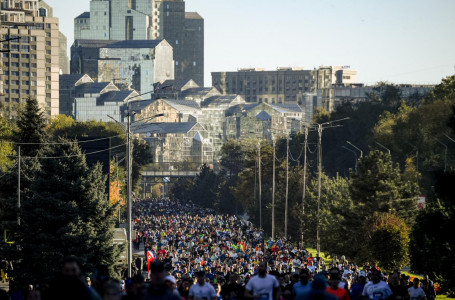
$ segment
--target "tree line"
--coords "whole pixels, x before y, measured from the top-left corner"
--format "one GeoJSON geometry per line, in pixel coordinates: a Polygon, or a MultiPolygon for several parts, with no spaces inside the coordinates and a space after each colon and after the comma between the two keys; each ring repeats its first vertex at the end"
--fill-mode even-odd
{"type": "MultiPolygon", "coordinates": [[[[319,183],[317,147],[318,133],[312,130],[308,137],[307,157],[306,192],[303,200],[303,176],[305,136],[302,131],[292,135],[290,142],[288,214],[288,238],[296,242],[303,240],[305,246],[315,247],[317,224],[319,220],[321,250],[335,255],[345,255],[358,263],[378,263],[385,271],[409,265],[417,272],[430,274],[448,287],[453,287],[455,283],[454,273],[450,271],[454,264],[453,257],[449,254],[455,245],[455,238],[448,233],[454,222],[454,195],[450,184],[454,174],[455,142],[455,75],[444,79],[427,95],[414,95],[406,100],[401,94],[399,87],[384,83],[379,84],[367,101],[358,103],[344,102],[332,113],[321,111],[315,116],[314,123],[323,123],[343,119],[340,127],[324,129],[322,140],[322,164],[320,205],[318,218],[318,191],[319,183]],[[420,194],[426,197],[426,209],[417,209],[417,199],[420,194]],[[349,146],[348,141],[364,152],[362,158],[359,151],[349,146]]],[[[258,226],[262,215],[262,226],[267,234],[271,234],[273,159],[276,163],[275,221],[277,235],[283,237],[284,233],[286,176],[286,138],[277,139],[274,158],[272,142],[251,140],[229,141],[223,146],[219,173],[204,165],[196,179],[178,179],[170,189],[171,195],[178,199],[187,200],[228,213],[246,214],[251,221],[258,226]],[[261,175],[261,194],[259,199],[259,152],[261,175]]]]}
{"type": "MultiPolygon", "coordinates": [[[[0,117],[0,205],[1,234],[4,238],[0,245],[0,257],[13,263],[14,268],[7,273],[20,285],[46,283],[60,270],[60,261],[67,256],[74,255],[81,259],[85,268],[84,272],[91,275],[96,269],[109,270],[110,276],[118,277],[123,266],[118,260],[119,255],[123,248],[113,244],[114,228],[118,225],[119,206],[125,206],[125,161],[118,163],[125,157],[126,141],[124,131],[118,124],[99,122],[76,122],[72,118],[62,115],[47,121],[35,98],[29,98],[15,119],[10,120],[0,117]],[[81,148],[81,139],[92,139],[108,141],[102,144],[103,149],[94,152],[100,152],[107,162],[104,167],[81,148]],[[20,164],[20,189],[18,189],[19,181],[19,162],[20,164]]],[[[140,177],[140,169],[152,159],[145,142],[135,139],[133,149],[133,184],[137,188],[140,177]]]]}

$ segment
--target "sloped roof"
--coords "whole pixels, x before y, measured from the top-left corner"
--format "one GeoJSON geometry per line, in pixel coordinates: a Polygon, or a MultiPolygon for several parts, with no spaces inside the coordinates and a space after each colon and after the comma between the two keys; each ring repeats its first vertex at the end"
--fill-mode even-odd
{"type": "Polygon", "coordinates": [[[203,138],[200,133],[199,131],[198,131],[193,138],[195,140],[202,143],[203,142],[203,138]]]}
{"type": "Polygon", "coordinates": [[[201,108],[200,107],[195,101],[189,100],[184,100],[166,99],[160,99],[169,105],[173,107],[177,110],[182,111],[191,110],[189,111],[194,111],[195,109],[199,110],[201,108]]]}
{"type": "Polygon", "coordinates": [[[140,111],[145,108],[147,107],[156,101],[158,100],[143,100],[141,101],[134,101],[130,103],[130,107],[132,111],[136,111],[136,112],[140,111]]]}
{"type": "Polygon", "coordinates": [[[187,133],[198,123],[194,122],[179,122],[171,123],[150,123],[149,124],[145,123],[144,124],[136,123],[131,128],[134,134],[143,133],[157,133],[162,134],[183,133],[187,133]]]}
{"type": "Polygon", "coordinates": [[[219,96],[215,96],[205,99],[201,106],[203,106],[207,107],[208,106],[220,106],[224,104],[229,104],[233,102],[239,96],[237,95],[221,95],[219,96]]]}
{"type": "Polygon", "coordinates": [[[247,104],[239,104],[231,107],[226,110],[225,115],[226,116],[231,116],[235,114],[235,113],[239,113],[243,111],[250,111],[262,103],[249,103],[247,104]]]}
{"type": "Polygon", "coordinates": [[[60,86],[74,86],[77,82],[78,81],[86,75],[84,74],[61,74],[63,75],[59,75],[59,82],[60,86]]]}
{"type": "Polygon", "coordinates": [[[154,48],[160,44],[163,40],[161,39],[159,40],[131,40],[117,41],[114,43],[107,45],[102,48],[122,48],[126,49],[131,48],[154,48]]]}
{"type": "Polygon", "coordinates": [[[271,119],[271,117],[266,111],[262,110],[257,116],[256,114],[256,118],[260,121],[266,121],[271,119]]]}
{"type": "Polygon", "coordinates": [[[185,12],[185,19],[204,19],[198,14],[200,13],[194,12],[185,12]]]}
{"type": "Polygon", "coordinates": [[[78,86],[77,85],[76,92],[78,94],[94,94],[101,93],[105,88],[111,84],[110,82],[103,82],[97,83],[99,82],[96,82],[92,83],[85,83],[78,86]]]}
{"type": "Polygon", "coordinates": [[[97,105],[102,105],[107,102],[123,102],[135,91],[112,91],[104,93],[97,98],[97,105]]]}
{"type": "Polygon", "coordinates": [[[183,97],[192,96],[203,96],[215,90],[215,91],[219,91],[216,88],[212,87],[200,87],[196,88],[190,88],[183,91],[181,93],[183,97]]]}
{"type": "Polygon", "coordinates": [[[90,18],[90,12],[83,12],[83,13],[76,17],[76,19],[85,18],[90,18]]]}
{"type": "Polygon", "coordinates": [[[272,107],[280,109],[283,109],[289,112],[302,112],[302,110],[300,106],[298,104],[294,103],[278,103],[276,104],[270,104],[272,107]]]}
{"type": "Polygon", "coordinates": [[[183,87],[184,87],[189,84],[194,86],[195,87],[200,87],[191,79],[189,80],[167,80],[162,83],[158,83],[154,84],[154,87],[157,92],[161,92],[160,89],[162,89],[162,91],[181,91],[183,87]],[[162,87],[167,87],[163,89],[162,88],[162,87]]]}

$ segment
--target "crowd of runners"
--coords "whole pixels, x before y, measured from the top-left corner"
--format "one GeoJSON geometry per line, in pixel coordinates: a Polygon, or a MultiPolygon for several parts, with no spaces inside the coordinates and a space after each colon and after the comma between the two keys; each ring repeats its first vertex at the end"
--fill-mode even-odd
{"type": "Polygon", "coordinates": [[[158,300],[304,300],[308,299],[341,300],[435,300],[436,294],[433,283],[426,275],[422,281],[416,278],[411,283],[409,277],[397,271],[384,275],[377,266],[358,266],[349,262],[344,256],[335,256],[327,261],[284,239],[268,240],[263,231],[255,227],[249,222],[235,216],[218,214],[214,210],[198,207],[190,202],[182,203],[163,199],[135,200],[133,207],[134,227],[136,234],[134,245],[137,250],[144,249],[144,256],[148,258],[148,263],[139,258],[132,264],[133,276],[120,281],[108,277],[108,272],[98,272],[90,277],[83,276],[81,263],[75,258],[68,258],[63,262],[61,274],[50,288],[30,286],[26,293],[11,288],[8,294],[0,292],[0,300],[49,299],[158,300]]]}
{"type": "Polygon", "coordinates": [[[167,273],[168,284],[175,288],[174,293],[187,300],[193,300],[190,287],[197,288],[193,283],[205,281],[213,290],[211,296],[195,297],[205,299],[214,297],[226,300],[235,300],[251,298],[265,300],[295,299],[319,290],[324,286],[324,291],[343,300],[366,298],[377,300],[386,299],[434,299],[436,294],[432,281],[427,277],[420,283],[418,278],[410,282],[409,277],[397,271],[384,275],[377,266],[358,266],[349,262],[344,256],[334,256],[329,262],[283,239],[271,240],[266,238],[263,231],[255,227],[249,222],[234,216],[217,214],[212,210],[198,207],[190,202],[180,203],[173,201],[160,199],[135,202],[134,206],[136,241],[137,247],[143,242],[145,252],[152,251],[154,260],[160,262],[167,273]],[[264,293],[264,285],[268,287],[268,291],[264,293]]]}

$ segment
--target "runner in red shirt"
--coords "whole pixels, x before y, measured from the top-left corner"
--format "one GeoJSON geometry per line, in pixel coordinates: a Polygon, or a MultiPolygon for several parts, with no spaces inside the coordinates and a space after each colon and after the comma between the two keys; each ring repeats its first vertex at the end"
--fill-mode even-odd
{"type": "Polygon", "coordinates": [[[351,300],[351,298],[347,290],[339,287],[340,279],[341,279],[340,272],[338,268],[332,268],[329,272],[330,277],[329,282],[329,286],[326,291],[331,294],[335,295],[336,296],[341,300],[351,300]]]}

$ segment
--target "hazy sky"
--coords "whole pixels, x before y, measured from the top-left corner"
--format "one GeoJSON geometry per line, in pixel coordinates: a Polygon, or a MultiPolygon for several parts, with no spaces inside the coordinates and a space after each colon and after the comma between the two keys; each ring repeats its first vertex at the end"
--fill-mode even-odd
{"type": "MultiPolygon", "coordinates": [[[[372,84],[378,81],[388,81],[398,83],[438,83],[446,76],[455,74],[455,0],[275,0],[186,0],[186,11],[197,11],[205,20],[205,86],[211,85],[210,71],[234,71],[241,67],[261,67],[271,70],[281,67],[295,66],[310,69],[323,65],[347,65],[358,71],[358,82],[372,84]]],[[[73,19],[84,11],[89,11],[89,0],[46,0],[54,9],[54,16],[59,17],[61,30],[68,38],[69,46],[73,41],[73,19]]]]}

